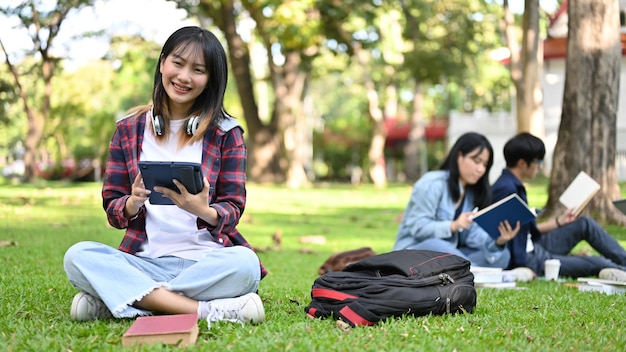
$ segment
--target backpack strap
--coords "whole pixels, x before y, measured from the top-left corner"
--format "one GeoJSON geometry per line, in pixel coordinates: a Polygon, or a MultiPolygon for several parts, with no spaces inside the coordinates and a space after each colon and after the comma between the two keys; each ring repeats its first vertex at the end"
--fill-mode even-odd
{"type": "Polygon", "coordinates": [[[357,310],[352,309],[352,305],[348,305],[339,310],[339,315],[341,319],[346,322],[352,327],[361,326],[365,325],[370,326],[374,325],[376,322],[380,320],[380,317],[373,317],[375,321],[368,320],[365,316],[365,314],[361,314],[357,312],[357,310]]]}
{"type": "Polygon", "coordinates": [[[356,299],[359,297],[342,292],[334,290],[321,288],[313,288],[311,293],[312,298],[322,298],[331,299],[339,301],[343,301],[349,299],[356,299]]]}

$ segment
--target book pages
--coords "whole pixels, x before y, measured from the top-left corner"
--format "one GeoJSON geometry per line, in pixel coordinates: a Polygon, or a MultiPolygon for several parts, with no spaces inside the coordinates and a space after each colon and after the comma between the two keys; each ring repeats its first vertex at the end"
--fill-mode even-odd
{"type": "Polygon", "coordinates": [[[578,174],[559,198],[560,203],[569,209],[574,208],[573,213],[576,217],[580,213],[593,197],[600,189],[600,184],[593,179],[593,178],[583,171],[578,174]]]}

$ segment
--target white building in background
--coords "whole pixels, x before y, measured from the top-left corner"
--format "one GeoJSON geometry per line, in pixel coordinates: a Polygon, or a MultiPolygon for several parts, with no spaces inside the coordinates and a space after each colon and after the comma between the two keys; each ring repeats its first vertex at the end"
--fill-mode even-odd
{"type": "MultiPolygon", "coordinates": [[[[542,78],[544,122],[545,132],[543,139],[546,145],[546,156],[544,162],[544,172],[548,173],[552,166],[552,158],[557,139],[562,107],[565,77],[565,59],[567,43],[567,0],[566,0],[551,20],[548,30],[549,37],[543,41],[544,59],[542,78]]],[[[491,171],[490,180],[495,181],[505,166],[505,162],[502,153],[504,143],[517,132],[517,123],[514,114],[507,112],[492,114],[482,111],[467,114],[451,112],[449,121],[448,134],[448,139],[451,144],[462,134],[469,131],[475,131],[486,135],[494,149],[494,165],[491,171]]],[[[626,0],[620,0],[620,12],[622,40],[622,56],[619,99],[617,115],[616,164],[618,180],[626,182],[626,35],[625,18],[626,0]]]]}
{"type": "MultiPolygon", "coordinates": [[[[448,132],[448,140],[451,145],[458,137],[464,133],[471,131],[477,132],[485,135],[491,143],[494,150],[494,163],[489,176],[492,183],[499,177],[502,170],[506,165],[503,154],[503,149],[506,141],[515,135],[517,131],[517,122],[515,116],[508,112],[503,112],[495,114],[484,111],[477,111],[473,113],[466,113],[450,112],[448,132]]],[[[549,117],[546,113],[545,120],[545,135],[543,139],[546,146],[546,154],[543,167],[544,172],[548,172],[552,166],[552,157],[557,138],[560,115],[553,117],[549,117]]]]}

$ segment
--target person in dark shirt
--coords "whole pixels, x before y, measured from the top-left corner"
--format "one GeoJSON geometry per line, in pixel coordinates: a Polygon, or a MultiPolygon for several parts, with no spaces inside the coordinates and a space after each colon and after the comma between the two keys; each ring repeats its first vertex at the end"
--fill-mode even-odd
{"type": "MultiPolygon", "coordinates": [[[[523,225],[518,235],[507,244],[511,254],[509,268],[528,267],[540,276],[544,276],[544,262],[548,259],[559,259],[561,263],[560,276],[576,278],[599,275],[604,268],[601,278],[618,278],[622,276],[626,282],[626,250],[595,221],[588,216],[578,217],[572,214],[573,209],[567,209],[565,212],[551,219],[538,223],[534,221],[523,225]],[[584,239],[601,255],[599,256],[590,256],[570,255],[571,250],[584,239]]],[[[539,138],[524,132],[513,137],[504,145],[504,155],[507,166],[492,187],[492,197],[494,202],[506,197],[512,193],[516,193],[528,204],[526,189],[523,180],[531,180],[537,175],[545,154],[545,145],[539,138]]]]}
{"type": "Polygon", "coordinates": [[[468,132],[459,137],[452,147],[439,170],[430,171],[422,176],[415,184],[398,230],[393,250],[413,249],[422,250],[432,250],[454,254],[470,260],[473,266],[505,268],[509,261],[509,253],[505,244],[517,235],[520,224],[510,224],[506,221],[499,225],[500,236],[495,240],[477,224],[473,223],[472,216],[477,209],[483,208],[490,204],[488,174],[493,163],[493,150],[491,144],[483,134],[468,132]]]}

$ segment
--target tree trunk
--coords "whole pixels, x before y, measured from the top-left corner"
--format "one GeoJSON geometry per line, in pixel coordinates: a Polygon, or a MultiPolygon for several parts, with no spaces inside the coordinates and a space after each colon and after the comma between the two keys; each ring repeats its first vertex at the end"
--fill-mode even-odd
{"type": "Polygon", "coordinates": [[[369,176],[376,187],[381,188],[386,187],[386,167],[384,155],[384,148],[387,134],[384,123],[384,117],[379,105],[378,93],[375,89],[374,82],[370,80],[365,83],[367,93],[369,117],[372,124],[372,133],[370,145],[368,152],[369,168],[369,176]]]}
{"type": "Polygon", "coordinates": [[[539,48],[539,0],[525,0],[523,23],[523,35],[520,53],[516,39],[514,17],[508,5],[508,0],[503,0],[504,14],[503,28],[505,35],[504,39],[510,51],[510,73],[516,92],[516,115],[518,132],[529,132],[542,139],[545,134],[544,129],[542,103],[541,73],[542,59],[542,52],[539,48]]]}
{"type": "MultiPolygon", "coordinates": [[[[31,182],[34,181],[35,175],[36,163],[38,159],[37,154],[38,147],[44,130],[45,119],[33,109],[29,106],[25,106],[28,122],[28,130],[25,142],[25,151],[24,158],[25,172],[22,179],[27,182],[31,182]]],[[[29,105],[26,102],[25,105],[29,105]]]]}
{"type": "Polygon", "coordinates": [[[376,85],[370,74],[370,68],[368,64],[368,54],[358,42],[353,46],[355,58],[363,70],[364,84],[368,105],[368,113],[370,121],[372,125],[372,134],[368,154],[368,169],[369,175],[374,185],[378,188],[384,188],[387,183],[385,158],[384,155],[384,149],[387,133],[384,123],[384,113],[380,106],[380,102],[379,95],[376,89],[376,85]]]}
{"type": "Polygon", "coordinates": [[[45,124],[49,119],[51,108],[52,82],[56,65],[59,60],[48,52],[70,10],[78,10],[85,6],[91,5],[92,1],[86,0],[73,0],[61,2],[53,6],[52,10],[42,11],[37,7],[45,7],[37,2],[27,2],[13,8],[2,8],[2,12],[6,15],[17,16],[21,21],[21,25],[27,29],[33,44],[33,49],[40,57],[41,65],[36,67],[41,70],[39,79],[43,82],[43,88],[44,92],[40,108],[32,102],[32,92],[27,92],[27,88],[22,83],[21,75],[18,70],[10,61],[10,56],[1,40],[0,45],[5,55],[5,61],[13,77],[28,120],[28,129],[25,141],[25,153],[24,158],[25,168],[24,181],[32,182],[35,177],[35,166],[38,156],[38,151],[44,131],[45,124]]]}
{"type": "Polygon", "coordinates": [[[202,10],[218,20],[216,22],[225,35],[228,47],[229,58],[237,89],[244,114],[247,129],[248,159],[248,176],[251,181],[277,183],[285,180],[286,169],[281,147],[282,137],[278,129],[277,121],[273,119],[267,124],[263,124],[259,115],[259,111],[253,88],[253,76],[251,72],[251,63],[249,49],[236,30],[234,1],[224,1],[220,7],[218,14],[215,13],[215,9],[206,3],[201,1],[202,10]]]}
{"type": "Polygon", "coordinates": [[[525,5],[523,27],[522,47],[520,60],[521,76],[516,84],[517,92],[516,98],[517,128],[517,132],[528,132],[542,139],[545,134],[543,121],[541,75],[541,67],[543,62],[539,48],[539,0],[525,0],[525,5]]]}
{"type": "Polygon", "coordinates": [[[387,182],[386,173],[386,166],[384,156],[384,149],[386,138],[386,131],[384,125],[384,119],[373,121],[373,132],[370,147],[368,152],[369,166],[369,174],[374,184],[378,188],[384,188],[387,182]]]}
{"type": "Polygon", "coordinates": [[[569,23],[565,82],[561,122],[553,158],[553,166],[550,178],[549,195],[547,210],[549,214],[561,209],[557,199],[579,171],[584,170],[601,184],[601,190],[585,211],[588,215],[594,209],[598,219],[626,224],[626,217],[612,205],[612,200],[620,197],[615,166],[616,130],[616,115],[618,104],[621,55],[620,27],[618,2],[614,0],[581,0],[569,2],[568,11],[569,23]]]}
{"type": "Polygon", "coordinates": [[[503,0],[504,18],[501,24],[501,28],[504,33],[504,37],[503,39],[507,45],[510,53],[509,68],[512,80],[517,91],[522,74],[520,67],[520,53],[517,47],[514,16],[508,4],[508,0],[503,0]]]}
{"type": "Polygon", "coordinates": [[[416,82],[413,97],[413,108],[411,116],[411,128],[409,134],[407,143],[404,149],[405,158],[404,159],[406,179],[407,181],[412,182],[416,181],[427,168],[420,161],[426,160],[426,143],[424,142],[425,132],[425,125],[422,110],[423,98],[420,87],[420,84],[416,82]]]}
{"type": "Polygon", "coordinates": [[[25,149],[24,156],[24,161],[25,171],[22,180],[29,182],[33,182],[35,175],[35,164],[37,160],[37,151],[43,133],[45,122],[45,118],[30,105],[28,95],[20,77],[18,70],[11,62],[7,51],[2,41],[0,41],[0,45],[6,58],[6,63],[15,83],[19,97],[23,105],[27,118],[28,124],[28,128],[24,144],[25,149]]]}
{"type": "Polygon", "coordinates": [[[283,144],[287,165],[286,183],[289,188],[298,188],[308,185],[309,182],[304,168],[305,162],[303,158],[305,153],[302,151],[306,146],[311,144],[312,140],[306,140],[306,120],[303,111],[302,103],[308,75],[301,70],[302,62],[302,53],[293,51],[285,54],[285,63],[280,69],[272,67],[273,86],[276,96],[274,109],[279,122],[279,130],[282,134],[283,144]]]}

